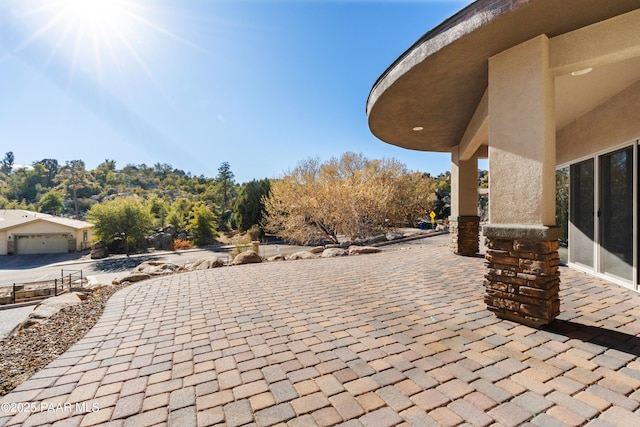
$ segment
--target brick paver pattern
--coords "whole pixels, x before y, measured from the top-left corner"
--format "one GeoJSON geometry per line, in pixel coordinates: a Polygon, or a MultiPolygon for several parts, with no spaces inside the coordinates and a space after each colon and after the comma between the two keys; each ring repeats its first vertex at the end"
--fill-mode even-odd
{"type": "Polygon", "coordinates": [[[384,253],[352,257],[247,265],[181,274],[142,282],[113,295],[99,323],[75,346],[1,400],[0,426],[91,426],[200,426],[223,425],[357,426],[432,425],[640,426],[640,295],[568,268],[562,267],[562,315],[549,327],[539,330],[496,318],[483,304],[484,259],[451,255],[447,235],[385,248],[384,253]]]}

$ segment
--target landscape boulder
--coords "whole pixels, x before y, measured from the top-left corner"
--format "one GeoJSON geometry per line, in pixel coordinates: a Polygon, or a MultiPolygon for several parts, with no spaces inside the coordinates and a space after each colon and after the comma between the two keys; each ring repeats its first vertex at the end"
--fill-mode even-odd
{"type": "Polygon", "coordinates": [[[325,249],[325,247],[321,246],[315,246],[307,251],[313,254],[321,254],[325,249]]]}
{"type": "Polygon", "coordinates": [[[50,317],[57,313],[61,310],[66,307],[77,305],[81,304],[81,299],[74,293],[66,293],[55,297],[48,298],[37,305],[34,310],[29,316],[31,319],[45,319],[50,317]]]}
{"type": "Polygon", "coordinates": [[[116,284],[121,284],[127,282],[137,282],[149,279],[152,277],[150,274],[144,273],[132,273],[128,275],[121,279],[116,279],[111,283],[116,284]]]}
{"type": "Polygon", "coordinates": [[[236,256],[232,262],[233,265],[240,265],[254,263],[261,263],[262,259],[257,253],[252,250],[248,250],[243,252],[242,252],[236,256]]]}
{"type": "Polygon", "coordinates": [[[377,248],[378,247],[366,246],[351,246],[348,251],[349,255],[359,255],[364,254],[377,253],[381,252],[381,249],[377,248]]]}
{"type": "Polygon", "coordinates": [[[172,236],[172,237],[176,235],[177,230],[175,226],[171,224],[169,224],[164,227],[163,232],[168,234],[172,236]]]}
{"type": "Polygon", "coordinates": [[[336,248],[340,248],[342,247],[341,244],[329,244],[325,245],[323,250],[326,249],[336,248]]]}
{"type": "Polygon", "coordinates": [[[370,245],[370,244],[379,243],[383,242],[387,240],[386,236],[383,234],[381,235],[373,236],[373,237],[366,239],[364,243],[370,245]]]}
{"type": "Polygon", "coordinates": [[[292,254],[288,257],[289,260],[310,259],[316,258],[316,255],[308,251],[300,251],[292,254]]]}
{"type": "Polygon", "coordinates": [[[401,233],[393,231],[390,231],[386,233],[386,238],[388,241],[397,240],[402,238],[405,236],[401,233]]]}
{"type": "Polygon", "coordinates": [[[149,238],[151,246],[158,250],[162,249],[166,250],[170,249],[173,242],[173,234],[166,232],[160,232],[153,235],[149,238]]]}
{"type": "Polygon", "coordinates": [[[267,261],[271,262],[278,261],[284,261],[286,260],[286,256],[283,254],[277,254],[267,258],[267,261]]]}
{"type": "Polygon", "coordinates": [[[132,270],[132,273],[138,273],[147,274],[153,276],[166,275],[173,274],[179,271],[181,267],[175,264],[166,262],[158,261],[145,261],[132,270]]]}
{"type": "Polygon", "coordinates": [[[221,267],[225,265],[224,261],[215,256],[211,256],[213,257],[208,257],[200,258],[195,261],[188,266],[186,270],[204,270],[221,267]]]}
{"type": "Polygon", "coordinates": [[[91,259],[99,259],[106,258],[109,254],[109,252],[107,246],[105,242],[101,240],[99,240],[92,245],[90,255],[91,259]]]}
{"type": "Polygon", "coordinates": [[[81,299],[74,293],[66,293],[61,295],[47,299],[38,304],[25,320],[15,326],[9,335],[13,335],[24,329],[28,328],[34,325],[42,323],[57,313],[64,308],[81,304],[81,299]]]}
{"type": "Polygon", "coordinates": [[[328,248],[330,249],[325,249],[322,253],[322,258],[326,258],[335,257],[346,256],[350,254],[347,250],[340,248],[328,248]]]}

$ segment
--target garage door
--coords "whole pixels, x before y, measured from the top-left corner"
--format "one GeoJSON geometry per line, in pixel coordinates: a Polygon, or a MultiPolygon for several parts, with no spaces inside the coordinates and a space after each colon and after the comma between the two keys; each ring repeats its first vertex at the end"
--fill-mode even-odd
{"type": "Polygon", "coordinates": [[[56,253],[64,253],[68,252],[68,234],[40,234],[38,235],[30,235],[16,236],[16,254],[33,254],[56,253]]]}

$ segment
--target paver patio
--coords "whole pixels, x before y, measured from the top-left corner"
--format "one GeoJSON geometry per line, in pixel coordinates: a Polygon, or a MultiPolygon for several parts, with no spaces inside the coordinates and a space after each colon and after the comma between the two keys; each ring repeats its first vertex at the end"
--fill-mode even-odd
{"type": "Polygon", "coordinates": [[[434,425],[640,426],[640,295],[567,268],[561,268],[562,315],[552,326],[541,331],[496,318],[483,304],[484,259],[459,257],[448,252],[449,239],[444,235],[389,247],[383,253],[354,257],[249,265],[176,275],[139,283],[113,295],[100,322],[75,346],[0,401],[0,426],[78,426],[227,425],[353,426],[434,425]]]}

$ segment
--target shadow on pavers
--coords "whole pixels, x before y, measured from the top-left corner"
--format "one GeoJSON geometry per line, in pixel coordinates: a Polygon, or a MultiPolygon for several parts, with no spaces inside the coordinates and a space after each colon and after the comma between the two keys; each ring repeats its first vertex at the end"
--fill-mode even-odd
{"type": "Polygon", "coordinates": [[[566,320],[556,319],[544,327],[543,330],[564,336],[571,339],[575,339],[633,355],[640,356],[640,337],[602,327],[586,325],[566,320]]]}

